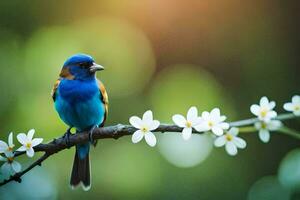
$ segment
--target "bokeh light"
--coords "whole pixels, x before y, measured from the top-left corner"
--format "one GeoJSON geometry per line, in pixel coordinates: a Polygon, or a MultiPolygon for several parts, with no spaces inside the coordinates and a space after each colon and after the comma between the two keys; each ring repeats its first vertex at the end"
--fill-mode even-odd
{"type": "Polygon", "coordinates": [[[150,95],[149,97],[154,111],[159,118],[167,122],[171,121],[172,114],[176,113],[180,113],[185,115],[189,107],[196,106],[199,110],[199,114],[205,110],[210,110],[217,106],[228,116],[231,117],[235,116],[233,107],[230,102],[231,100],[222,87],[220,83],[208,72],[198,66],[186,64],[177,64],[179,65],[169,66],[157,76],[153,82],[150,95]]]}
{"type": "Polygon", "coordinates": [[[261,178],[261,179],[254,183],[249,192],[248,196],[248,200],[290,200],[291,195],[290,194],[289,190],[288,190],[281,185],[276,176],[268,176],[261,178]]]}
{"type": "Polygon", "coordinates": [[[185,168],[189,167],[193,167],[199,164],[207,158],[212,150],[213,149],[212,138],[210,135],[192,135],[191,139],[187,141],[183,140],[182,136],[177,133],[166,133],[159,137],[159,148],[162,155],[171,163],[176,166],[185,168]]]}
{"type": "Polygon", "coordinates": [[[300,149],[296,149],[294,150],[293,150],[286,155],[280,164],[278,175],[278,177],[282,185],[291,190],[294,192],[300,191],[300,149]]]}
{"type": "Polygon", "coordinates": [[[49,200],[53,200],[57,198],[57,191],[51,175],[45,170],[41,168],[36,168],[36,169],[30,172],[29,172],[27,176],[23,178],[22,183],[23,184],[13,183],[9,184],[1,188],[0,189],[0,199],[5,199],[9,200],[18,199],[28,199],[37,200],[42,199],[49,200]]]}
{"type": "MultiPolygon", "coordinates": [[[[185,115],[190,106],[197,106],[200,114],[203,110],[208,110],[219,104],[223,112],[231,110],[230,107],[229,101],[218,82],[207,72],[195,66],[181,64],[183,65],[170,66],[157,77],[151,90],[150,98],[153,109],[157,117],[167,122],[171,122],[172,113],[179,113],[185,115]]],[[[204,161],[212,150],[212,139],[208,136],[194,136],[192,140],[188,141],[184,141],[180,135],[176,134],[168,134],[160,136],[160,144],[159,145],[162,155],[171,163],[179,167],[192,167],[204,161]]],[[[235,114],[231,114],[232,117],[235,114]]]]}

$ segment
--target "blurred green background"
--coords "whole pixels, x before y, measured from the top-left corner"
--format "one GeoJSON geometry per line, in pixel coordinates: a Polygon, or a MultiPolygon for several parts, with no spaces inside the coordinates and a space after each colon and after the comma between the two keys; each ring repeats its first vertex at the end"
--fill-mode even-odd
{"type": "MultiPolygon", "coordinates": [[[[121,123],[128,123],[129,116],[136,115],[141,116],[146,109],[154,110],[154,117],[166,123],[171,123],[171,114],[180,113],[185,114],[189,106],[196,105],[201,111],[211,109],[218,106],[228,116],[230,121],[252,117],[248,106],[258,101],[261,96],[266,95],[277,102],[277,112],[283,112],[282,105],[300,90],[300,56],[299,2],[295,1],[267,0],[251,0],[246,1],[234,0],[139,0],[119,1],[115,0],[89,1],[70,0],[52,1],[26,0],[1,0],[0,5],[0,92],[0,138],[6,142],[9,131],[16,133],[25,132],[32,128],[36,128],[36,137],[42,137],[47,141],[62,135],[67,128],[58,117],[54,110],[50,92],[55,81],[66,58],[75,53],[81,52],[92,55],[99,64],[104,65],[106,70],[97,75],[106,85],[110,101],[109,116],[106,125],[121,123]]],[[[223,149],[213,149],[211,138],[204,136],[195,136],[188,142],[184,142],[178,134],[158,135],[158,147],[150,148],[143,142],[135,145],[131,143],[130,137],[124,137],[117,141],[111,140],[99,141],[97,148],[91,150],[92,166],[92,189],[88,192],[84,192],[80,189],[72,191],[68,185],[74,149],[66,150],[48,159],[41,168],[37,168],[24,177],[22,184],[12,183],[0,188],[0,199],[173,199],[225,199],[273,200],[300,199],[300,158],[299,141],[274,133],[269,144],[260,142],[256,133],[242,135],[249,145],[235,157],[228,156],[223,149]]],[[[299,119],[286,124],[300,130],[299,119]]],[[[32,160],[23,157],[22,163],[25,168],[32,160]]]]}

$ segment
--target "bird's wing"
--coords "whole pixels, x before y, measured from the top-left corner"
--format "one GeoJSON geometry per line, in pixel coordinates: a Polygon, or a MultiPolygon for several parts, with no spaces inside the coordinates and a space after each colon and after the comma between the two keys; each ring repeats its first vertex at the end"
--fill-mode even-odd
{"type": "Polygon", "coordinates": [[[103,84],[100,80],[96,80],[98,81],[98,87],[100,91],[101,95],[101,99],[100,99],[103,104],[104,104],[105,108],[105,114],[104,119],[100,126],[103,126],[108,114],[108,96],[105,88],[103,84]]]}
{"type": "Polygon", "coordinates": [[[54,102],[56,99],[56,92],[61,81],[61,79],[58,79],[55,83],[51,93],[53,100],[54,102]]]}

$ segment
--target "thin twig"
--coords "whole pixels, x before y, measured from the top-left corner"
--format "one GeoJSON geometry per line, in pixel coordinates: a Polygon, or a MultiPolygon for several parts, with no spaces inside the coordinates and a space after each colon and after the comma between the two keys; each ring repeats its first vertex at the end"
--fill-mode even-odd
{"type": "MultiPolygon", "coordinates": [[[[232,127],[239,127],[244,126],[251,125],[257,122],[259,122],[259,119],[257,118],[252,118],[250,119],[242,120],[234,122],[231,122],[230,125],[232,127]]],[[[289,113],[287,114],[283,114],[279,115],[275,118],[274,119],[282,121],[292,119],[298,117],[293,114],[289,113]]]]}
{"type": "MultiPolygon", "coordinates": [[[[8,180],[4,180],[4,181],[0,183],[0,187],[12,181],[21,182],[21,177],[36,166],[42,164],[42,162],[52,155],[61,151],[72,147],[76,145],[85,143],[89,141],[89,134],[88,131],[76,134],[70,136],[68,145],[65,139],[61,137],[50,142],[46,144],[41,144],[35,147],[34,148],[35,152],[45,152],[45,154],[23,171],[12,176],[8,180]]],[[[137,129],[132,126],[119,124],[120,125],[116,125],[107,127],[97,128],[93,131],[93,140],[106,139],[112,138],[117,139],[121,137],[133,134],[137,129]]],[[[159,132],[163,133],[168,132],[182,132],[182,128],[175,125],[167,124],[161,124],[154,132],[159,132]]],[[[244,126],[253,125],[254,123],[260,121],[256,118],[248,119],[229,123],[231,127],[240,127],[244,126]]],[[[275,118],[282,121],[290,119],[296,118],[297,116],[290,114],[282,114],[275,118]]],[[[24,154],[26,152],[15,152],[16,157],[24,154]]],[[[198,132],[195,130],[193,130],[193,133],[198,134],[203,134],[203,132],[198,132]]],[[[286,133],[291,136],[296,137],[295,133],[294,135],[286,133]]],[[[298,139],[300,138],[297,134],[298,139]]]]}
{"type": "Polygon", "coordinates": [[[22,176],[31,170],[35,167],[37,166],[41,166],[42,162],[47,159],[50,155],[49,156],[46,152],[44,155],[37,160],[24,170],[20,172],[15,174],[8,179],[3,181],[3,182],[0,183],[0,186],[2,186],[12,181],[15,181],[21,183],[22,180],[21,179],[22,176]]]}
{"type": "Polygon", "coordinates": [[[300,138],[300,136],[299,132],[296,131],[287,127],[283,127],[278,130],[279,131],[284,134],[288,135],[294,138],[299,140],[300,138]]]}

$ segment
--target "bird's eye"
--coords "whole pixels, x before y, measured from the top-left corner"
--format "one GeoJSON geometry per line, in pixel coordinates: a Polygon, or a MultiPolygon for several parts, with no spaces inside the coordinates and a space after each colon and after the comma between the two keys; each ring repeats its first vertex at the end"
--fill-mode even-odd
{"type": "Polygon", "coordinates": [[[85,68],[86,68],[90,67],[90,63],[85,62],[83,63],[79,63],[79,66],[85,68]]]}

